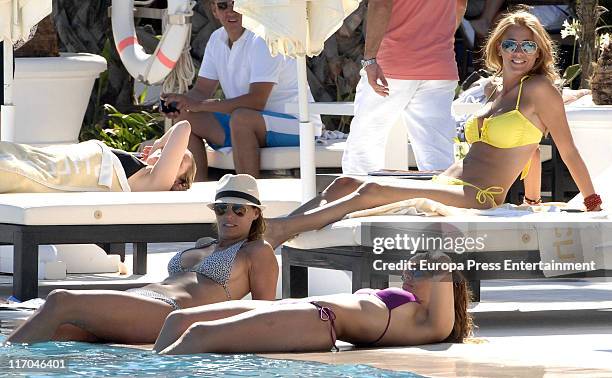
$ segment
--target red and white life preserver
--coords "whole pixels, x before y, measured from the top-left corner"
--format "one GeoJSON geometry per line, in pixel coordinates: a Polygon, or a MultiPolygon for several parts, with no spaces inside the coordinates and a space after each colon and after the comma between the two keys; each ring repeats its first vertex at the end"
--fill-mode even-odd
{"type": "Polygon", "coordinates": [[[125,67],[134,78],[146,84],[154,84],[162,82],[174,67],[184,49],[185,44],[190,32],[190,23],[191,9],[194,4],[189,0],[168,0],[167,17],[167,25],[166,30],[152,55],[147,54],[137,40],[134,23],[134,0],[113,0],[111,14],[113,34],[117,50],[125,67]]]}

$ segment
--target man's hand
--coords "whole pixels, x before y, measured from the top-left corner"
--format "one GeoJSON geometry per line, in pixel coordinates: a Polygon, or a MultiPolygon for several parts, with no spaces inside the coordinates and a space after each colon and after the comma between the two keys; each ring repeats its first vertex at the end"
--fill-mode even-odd
{"type": "Polygon", "coordinates": [[[168,104],[175,103],[175,107],[180,111],[176,112],[165,113],[166,117],[173,119],[178,117],[180,112],[184,112],[197,111],[197,108],[200,103],[201,102],[186,95],[180,94],[165,94],[161,96],[168,104]]]}
{"type": "Polygon", "coordinates": [[[381,68],[378,64],[374,63],[375,64],[368,65],[365,69],[368,78],[368,82],[375,92],[381,96],[386,97],[389,95],[389,87],[383,72],[381,68]]]}

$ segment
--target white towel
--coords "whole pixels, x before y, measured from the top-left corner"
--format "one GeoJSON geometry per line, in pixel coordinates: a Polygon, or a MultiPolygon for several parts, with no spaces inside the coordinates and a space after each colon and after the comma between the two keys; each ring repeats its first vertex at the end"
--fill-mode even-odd
{"type": "Polygon", "coordinates": [[[125,172],[119,160],[103,142],[93,140],[77,144],[59,146],[55,145],[42,148],[38,148],[27,145],[7,142],[0,142],[0,193],[57,192],[92,191],[130,191],[125,172]]]}
{"type": "Polygon", "coordinates": [[[329,144],[331,142],[329,141],[334,141],[346,139],[348,138],[348,134],[346,134],[338,130],[323,130],[321,136],[317,137],[316,140],[316,144],[325,145],[329,144]]]}

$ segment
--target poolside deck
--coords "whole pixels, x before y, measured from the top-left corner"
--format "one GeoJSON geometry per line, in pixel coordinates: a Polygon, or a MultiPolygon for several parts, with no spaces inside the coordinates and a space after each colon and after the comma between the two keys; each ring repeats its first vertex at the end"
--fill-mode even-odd
{"type": "Polygon", "coordinates": [[[563,375],[593,377],[612,377],[612,282],[589,282],[579,280],[552,283],[539,281],[499,281],[482,282],[482,302],[474,308],[477,329],[475,335],[481,344],[437,344],[405,348],[392,348],[361,350],[348,350],[338,353],[270,354],[265,356],[272,358],[303,360],[337,364],[365,364],[380,368],[417,373],[422,375],[440,377],[456,376],[465,377],[488,377],[492,376],[511,377],[547,377],[563,375]]]}
{"type": "MultiPolygon", "coordinates": [[[[271,358],[304,360],[338,364],[365,364],[384,369],[407,371],[429,376],[556,376],[560,375],[612,377],[612,283],[604,279],[582,280],[566,280],[482,281],[482,301],[473,308],[478,328],[475,335],[481,343],[471,344],[437,344],[406,348],[364,349],[356,350],[346,343],[340,353],[269,354],[264,356],[271,358]]],[[[41,283],[41,295],[59,286],[99,288],[106,287],[120,289],[142,285],[164,279],[167,261],[177,249],[188,247],[193,243],[174,244],[149,244],[148,274],[144,276],[121,276],[117,274],[71,275],[64,281],[45,281],[41,283]]],[[[0,310],[0,325],[9,326],[18,318],[28,314],[0,310]]],[[[10,295],[11,276],[0,276],[0,298],[10,295]]],[[[126,257],[128,268],[132,260],[126,257]]]]}

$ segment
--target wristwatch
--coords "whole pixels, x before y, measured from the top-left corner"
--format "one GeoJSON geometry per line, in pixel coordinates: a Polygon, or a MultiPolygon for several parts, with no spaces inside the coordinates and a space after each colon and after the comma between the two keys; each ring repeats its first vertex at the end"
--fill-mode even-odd
{"type": "Polygon", "coordinates": [[[375,64],[377,63],[376,58],[372,58],[370,59],[362,59],[361,62],[361,68],[363,69],[370,65],[375,64]]]}

